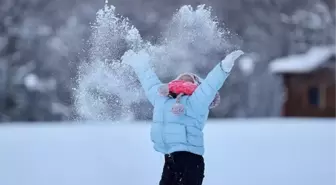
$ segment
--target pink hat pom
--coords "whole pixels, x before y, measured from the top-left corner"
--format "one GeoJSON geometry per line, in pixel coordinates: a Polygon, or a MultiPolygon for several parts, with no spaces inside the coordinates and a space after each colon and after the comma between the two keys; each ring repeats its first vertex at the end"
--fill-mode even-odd
{"type": "Polygon", "coordinates": [[[161,85],[163,86],[159,87],[159,91],[158,89],[160,95],[163,96],[168,96],[169,94],[169,89],[168,84],[164,84],[166,85],[161,85]]]}
{"type": "Polygon", "coordinates": [[[174,104],[172,108],[172,112],[177,115],[179,115],[183,113],[184,111],[184,106],[182,104],[178,103],[177,103],[175,104],[174,104]]]}
{"type": "Polygon", "coordinates": [[[220,103],[220,97],[219,93],[216,93],[214,100],[212,102],[209,107],[211,109],[217,107],[220,103]]]}

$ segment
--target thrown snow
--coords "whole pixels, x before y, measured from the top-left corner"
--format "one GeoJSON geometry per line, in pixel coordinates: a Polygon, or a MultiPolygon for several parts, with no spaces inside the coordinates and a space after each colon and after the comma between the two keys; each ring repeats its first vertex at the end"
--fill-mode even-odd
{"type": "Polygon", "coordinates": [[[243,56],[239,61],[238,63],[240,68],[243,72],[247,76],[252,74],[254,70],[255,66],[255,61],[251,58],[253,57],[247,56],[243,56]]]}
{"type": "MultiPolygon", "coordinates": [[[[142,38],[137,28],[130,23],[128,18],[121,15],[117,15],[115,6],[110,5],[106,2],[104,7],[97,12],[95,22],[91,25],[92,33],[88,43],[90,47],[87,52],[88,54],[88,60],[80,64],[78,70],[78,75],[76,79],[78,87],[74,88],[75,108],[79,116],[84,119],[97,120],[119,120],[119,116],[115,114],[111,114],[111,104],[106,100],[117,101],[122,105],[122,114],[132,117],[131,105],[144,99],[143,91],[138,82],[138,78],[130,67],[121,63],[120,58],[127,49],[147,49],[151,55],[151,61],[159,77],[171,77],[187,71],[192,72],[197,72],[196,68],[207,66],[214,56],[232,47],[227,40],[233,35],[229,31],[221,28],[219,22],[212,13],[212,8],[204,5],[200,5],[195,8],[189,5],[183,5],[174,13],[163,29],[160,37],[157,43],[153,44],[142,38]]],[[[148,14],[148,22],[156,16],[148,14]]]]}
{"type": "Polygon", "coordinates": [[[302,54],[298,54],[285,57],[276,59],[275,60],[270,62],[269,68],[271,72],[278,73],[288,73],[292,72],[297,73],[304,73],[309,72],[317,68],[327,60],[333,55],[335,55],[335,46],[316,46],[311,48],[308,52],[302,54]]]}
{"type": "MultiPolygon", "coordinates": [[[[95,122],[89,122],[78,124],[16,124],[0,125],[0,185],[157,185],[162,171],[163,156],[153,151],[149,136],[149,124],[139,123],[122,123],[118,124],[95,122]]],[[[335,185],[335,119],[251,119],[249,120],[227,120],[209,121],[205,128],[205,136],[206,152],[205,156],[206,166],[204,185],[335,185]]]]}

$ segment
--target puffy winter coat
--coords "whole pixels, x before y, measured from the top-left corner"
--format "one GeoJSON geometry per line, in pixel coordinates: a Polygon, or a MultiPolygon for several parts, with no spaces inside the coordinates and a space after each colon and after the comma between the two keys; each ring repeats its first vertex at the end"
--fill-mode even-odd
{"type": "Polygon", "coordinates": [[[163,85],[149,65],[149,61],[138,61],[142,64],[133,66],[133,68],[136,73],[148,99],[154,107],[153,114],[153,121],[151,125],[150,137],[154,145],[155,150],[164,154],[169,154],[178,151],[188,151],[195,154],[204,155],[204,145],[203,130],[206,120],[207,122],[209,111],[209,106],[214,99],[215,95],[222,86],[229,74],[222,70],[221,63],[214,67],[214,68],[200,84],[191,96],[183,96],[179,102],[184,105],[184,113],[179,115],[174,114],[171,110],[173,105],[176,103],[175,99],[163,96],[158,93],[160,86],[163,85]]]}

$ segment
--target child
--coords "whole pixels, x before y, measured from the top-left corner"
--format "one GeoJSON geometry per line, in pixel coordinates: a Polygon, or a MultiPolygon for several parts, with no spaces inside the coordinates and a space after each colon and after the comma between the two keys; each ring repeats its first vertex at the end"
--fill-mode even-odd
{"type": "Polygon", "coordinates": [[[209,109],[215,106],[219,103],[219,98],[218,91],[230,73],[235,61],[244,53],[240,50],[232,52],[223,59],[207,76],[204,80],[192,73],[186,73],[178,76],[176,80],[164,85],[150,67],[150,55],[144,50],[137,52],[130,50],[122,56],[122,61],[132,67],[137,75],[148,99],[154,107],[153,116],[153,121],[150,134],[155,150],[164,154],[165,158],[165,162],[161,179],[160,185],[201,185],[204,177],[204,160],[203,158],[204,150],[203,129],[209,113],[209,109]]]}

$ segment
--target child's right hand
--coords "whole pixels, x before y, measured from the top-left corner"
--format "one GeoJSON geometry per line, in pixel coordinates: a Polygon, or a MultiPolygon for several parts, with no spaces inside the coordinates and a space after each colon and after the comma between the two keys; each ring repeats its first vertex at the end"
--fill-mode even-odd
{"type": "Polygon", "coordinates": [[[129,65],[133,67],[139,67],[147,64],[150,59],[150,57],[147,51],[143,50],[137,51],[139,52],[135,52],[132,50],[127,50],[121,58],[122,62],[123,63],[129,65]]]}

